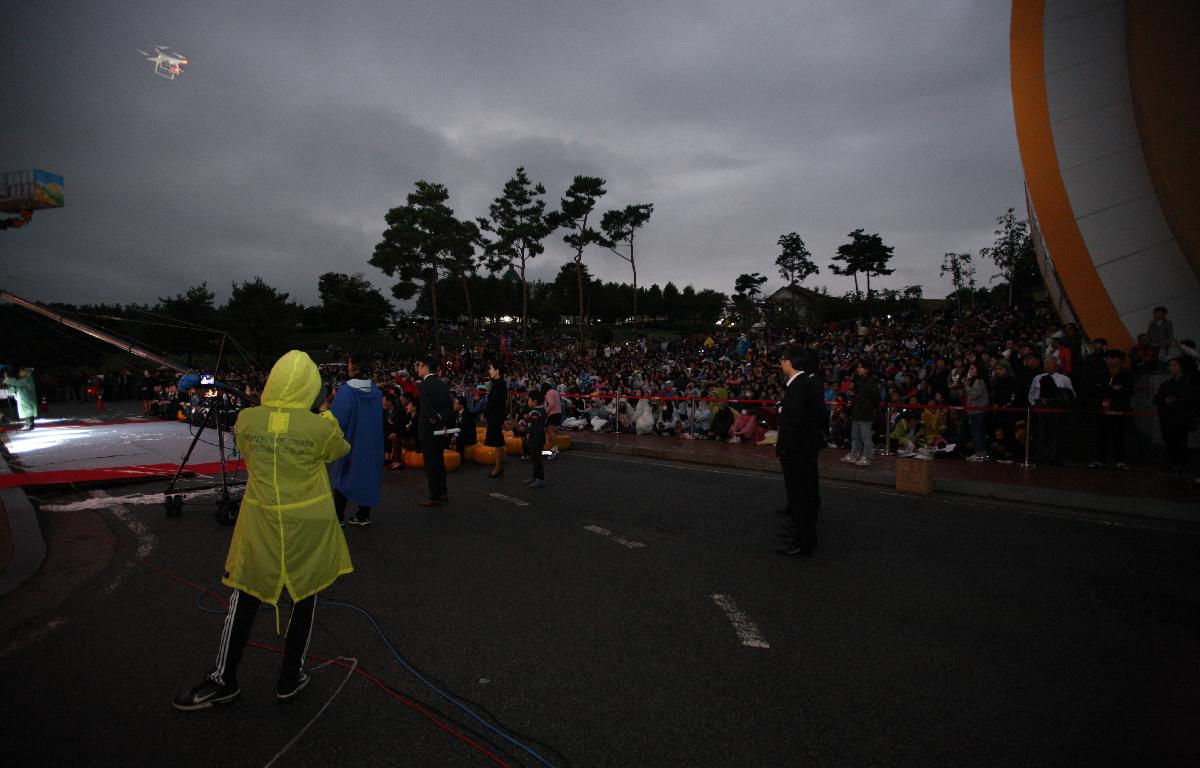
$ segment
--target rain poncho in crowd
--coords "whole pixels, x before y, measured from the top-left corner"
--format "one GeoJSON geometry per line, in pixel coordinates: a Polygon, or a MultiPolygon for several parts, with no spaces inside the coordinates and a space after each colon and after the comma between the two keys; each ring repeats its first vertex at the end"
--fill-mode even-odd
{"type": "Polygon", "coordinates": [[[11,389],[16,400],[19,419],[30,419],[38,417],[38,401],[33,374],[33,368],[24,368],[25,376],[16,378],[8,376],[3,377],[3,384],[11,389]]]}
{"type": "Polygon", "coordinates": [[[352,448],[350,453],[332,464],[330,469],[332,487],[361,507],[373,507],[379,504],[384,450],[384,436],[382,428],[382,392],[368,379],[356,378],[348,381],[339,388],[329,411],[335,416],[352,448]]]}
{"type": "Polygon", "coordinates": [[[307,354],[294,350],[282,356],[272,369],[262,393],[261,405],[243,410],[236,421],[236,442],[245,459],[248,480],[227,557],[222,582],[277,607],[281,591],[286,587],[294,603],[317,593],[353,569],[346,541],[336,518],[326,465],[346,454],[351,449],[332,413],[313,414],[310,409],[322,387],[318,370],[307,354]]]}

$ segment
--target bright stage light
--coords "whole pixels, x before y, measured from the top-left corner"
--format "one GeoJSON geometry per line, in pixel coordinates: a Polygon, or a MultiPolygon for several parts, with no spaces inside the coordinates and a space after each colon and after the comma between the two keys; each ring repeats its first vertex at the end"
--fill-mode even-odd
{"type": "Polygon", "coordinates": [[[9,451],[18,457],[27,454],[59,446],[79,438],[85,433],[85,429],[64,427],[47,430],[37,429],[30,432],[21,432],[9,433],[9,451]]]}

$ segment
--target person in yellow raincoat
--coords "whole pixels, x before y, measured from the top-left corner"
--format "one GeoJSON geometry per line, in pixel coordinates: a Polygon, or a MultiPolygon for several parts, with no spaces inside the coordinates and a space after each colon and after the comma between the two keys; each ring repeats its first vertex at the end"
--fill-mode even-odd
{"type": "Polygon", "coordinates": [[[318,370],[307,354],[293,349],[276,362],[265,385],[260,405],[241,411],[236,423],[236,441],[245,459],[248,479],[227,557],[222,583],[233,588],[213,671],[198,685],[176,696],[173,706],[182,710],[194,710],[234,701],[240,694],[236,670],[261,601],[275,606],[278,626],[278,599],[285,588],[293,601],[277,692],[279,702],[291,701],[309,681],[302,665],[313,625],[316,594],[353,569],[345,539],[335,514],[327,465],[351,450],[337,421],[323,403],[320,415],[310,411],[322,387],[318,370]]]}

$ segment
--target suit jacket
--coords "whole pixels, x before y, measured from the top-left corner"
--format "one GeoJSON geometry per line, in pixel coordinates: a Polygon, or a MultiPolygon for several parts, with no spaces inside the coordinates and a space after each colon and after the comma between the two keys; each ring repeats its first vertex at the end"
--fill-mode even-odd
{"type": "Polygon", "coordinates": [[[779,421],[779,432],[776,445],[776,454],[796,454],[807,457],[816,456],[824,442],[824,421],[826,417],[823,392],[823,383],[819,375],[801,371],[786,388],[779,421]]]}
{"type": "Polygon", "coordinates": [[[420,429],[419,436],[423,443],[429,438],[433,437],[433,431],[448,428],[454,424],[451,395],[448,385],[436,376],[431,374],[422,380],[418,386],[419,397],[420,429]]]}
{"type": "Polygon", "coordinates": [[[458,436],[458,445],[465,446],[475,445],[477,441],[476,432],[477,420],[475,415],[468,409],[464,408],[457,416],[455,425],[459,427],[461,431],[458,436]]]}

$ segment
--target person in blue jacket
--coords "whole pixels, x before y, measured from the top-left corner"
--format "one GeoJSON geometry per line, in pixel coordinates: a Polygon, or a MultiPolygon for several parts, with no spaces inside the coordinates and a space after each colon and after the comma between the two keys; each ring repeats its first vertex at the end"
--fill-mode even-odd
{"type": "Polygon", "coordinates": [[[333,490],[334,504],[339,522],[360,526],[370,525],[370,510],[379,503],[384,453],[384,440],[381,425],[383,416],[381,391],[368,376],[361,363],[367,359],[362,353],[352,353],[347,364],[347,381],[337,388],[330,408],[351,447],[349,454],[330,465],[330,479],[333,490]],[[349,501],[354,501],[357,506],[355,514],[347,520],[344,512],[349,501]]]}

